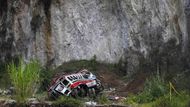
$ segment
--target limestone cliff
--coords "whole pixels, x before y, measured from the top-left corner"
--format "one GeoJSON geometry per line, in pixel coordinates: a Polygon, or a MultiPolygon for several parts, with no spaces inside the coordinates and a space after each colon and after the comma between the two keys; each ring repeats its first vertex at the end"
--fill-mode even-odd
{"type": "Polygon", "coordinates": [[[2,62],[17,56],[23,56],[26,60],[32,58],[38,58],[43,64],[57,66],[66,61],[85,59],[91,59],[95,55],[98,61],[110,63],[116,63],[120,60],[124,60],[128,72],[138,71],[142,67],[147,66],[155,68],[155,65],[161,66],[170,63],[170,59],[174,59],[179,60],[179,56],[187,56],[189,52],[188,47],[189,47],[190,9],[190,0],[0,0],[0,58],[2,62]]]}

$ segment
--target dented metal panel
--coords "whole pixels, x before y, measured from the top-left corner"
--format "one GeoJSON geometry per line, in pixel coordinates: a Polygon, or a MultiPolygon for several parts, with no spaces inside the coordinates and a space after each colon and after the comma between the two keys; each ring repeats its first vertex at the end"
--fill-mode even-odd
{"type": "Polygon", "coordinates": [[[82,97],[96,95],[101,91],[103,90],[103,87],[100,81],[101,80],[98,80],[94,74],[85,69],[76,73],[64,75],[60,75],[54,79],[53,79],[49,88],[48,91],[49,96],[53,98],[56,98],[62,95],[69,96],[74,96],[72,97],[80,96],[82,97]]]}

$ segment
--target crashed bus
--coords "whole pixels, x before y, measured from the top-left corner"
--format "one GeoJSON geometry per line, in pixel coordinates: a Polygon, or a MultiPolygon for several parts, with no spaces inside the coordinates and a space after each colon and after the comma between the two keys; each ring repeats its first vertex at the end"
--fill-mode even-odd
{"type": "Polygon", "coordinates": [[[48,90],[48,93],[49,97],[54,98],[54,99],[57,98],[62,95],[66,96],[79,97],[83,97],[87,96],[92,97],[96,95],[103,90],[103,87],[100,81],[100,80],[97,79],[95,75],[88,71],[89,70],[84,69],[76,73],[70,74],[66,74],[60,75],[53,79],[50,86],[48,90]]]}

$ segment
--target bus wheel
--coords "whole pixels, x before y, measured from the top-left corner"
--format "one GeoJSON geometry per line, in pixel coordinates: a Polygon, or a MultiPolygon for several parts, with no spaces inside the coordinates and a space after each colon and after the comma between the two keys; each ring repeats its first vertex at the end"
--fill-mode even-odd
{"type": "Polygon", "coordinates": [[[96,96],[95,89],[94,88],[90,88],[88,91],[88,94],[90,98],[92,98],[96,96]]]}

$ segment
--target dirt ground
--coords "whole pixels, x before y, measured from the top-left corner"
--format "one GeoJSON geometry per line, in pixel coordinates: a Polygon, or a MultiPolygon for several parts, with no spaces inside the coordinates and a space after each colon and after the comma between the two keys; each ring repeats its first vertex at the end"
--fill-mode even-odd
{"type": "Polygon", "coordinates": [[[98,77],[101,81],[105,89],[106,90],[111,92],[109,94],[114,96],[118,96],[125,97],[129,94],[133,93],[137,93],[143,89],[143,86],[145,81],[148,76],[146,73],[142,73],[136,74],[134,78],[132,80],[128,81],[124,81],[121,76],[120,76],[113,72],[105,71],[99,71],[98,73],[98,77]]]}

